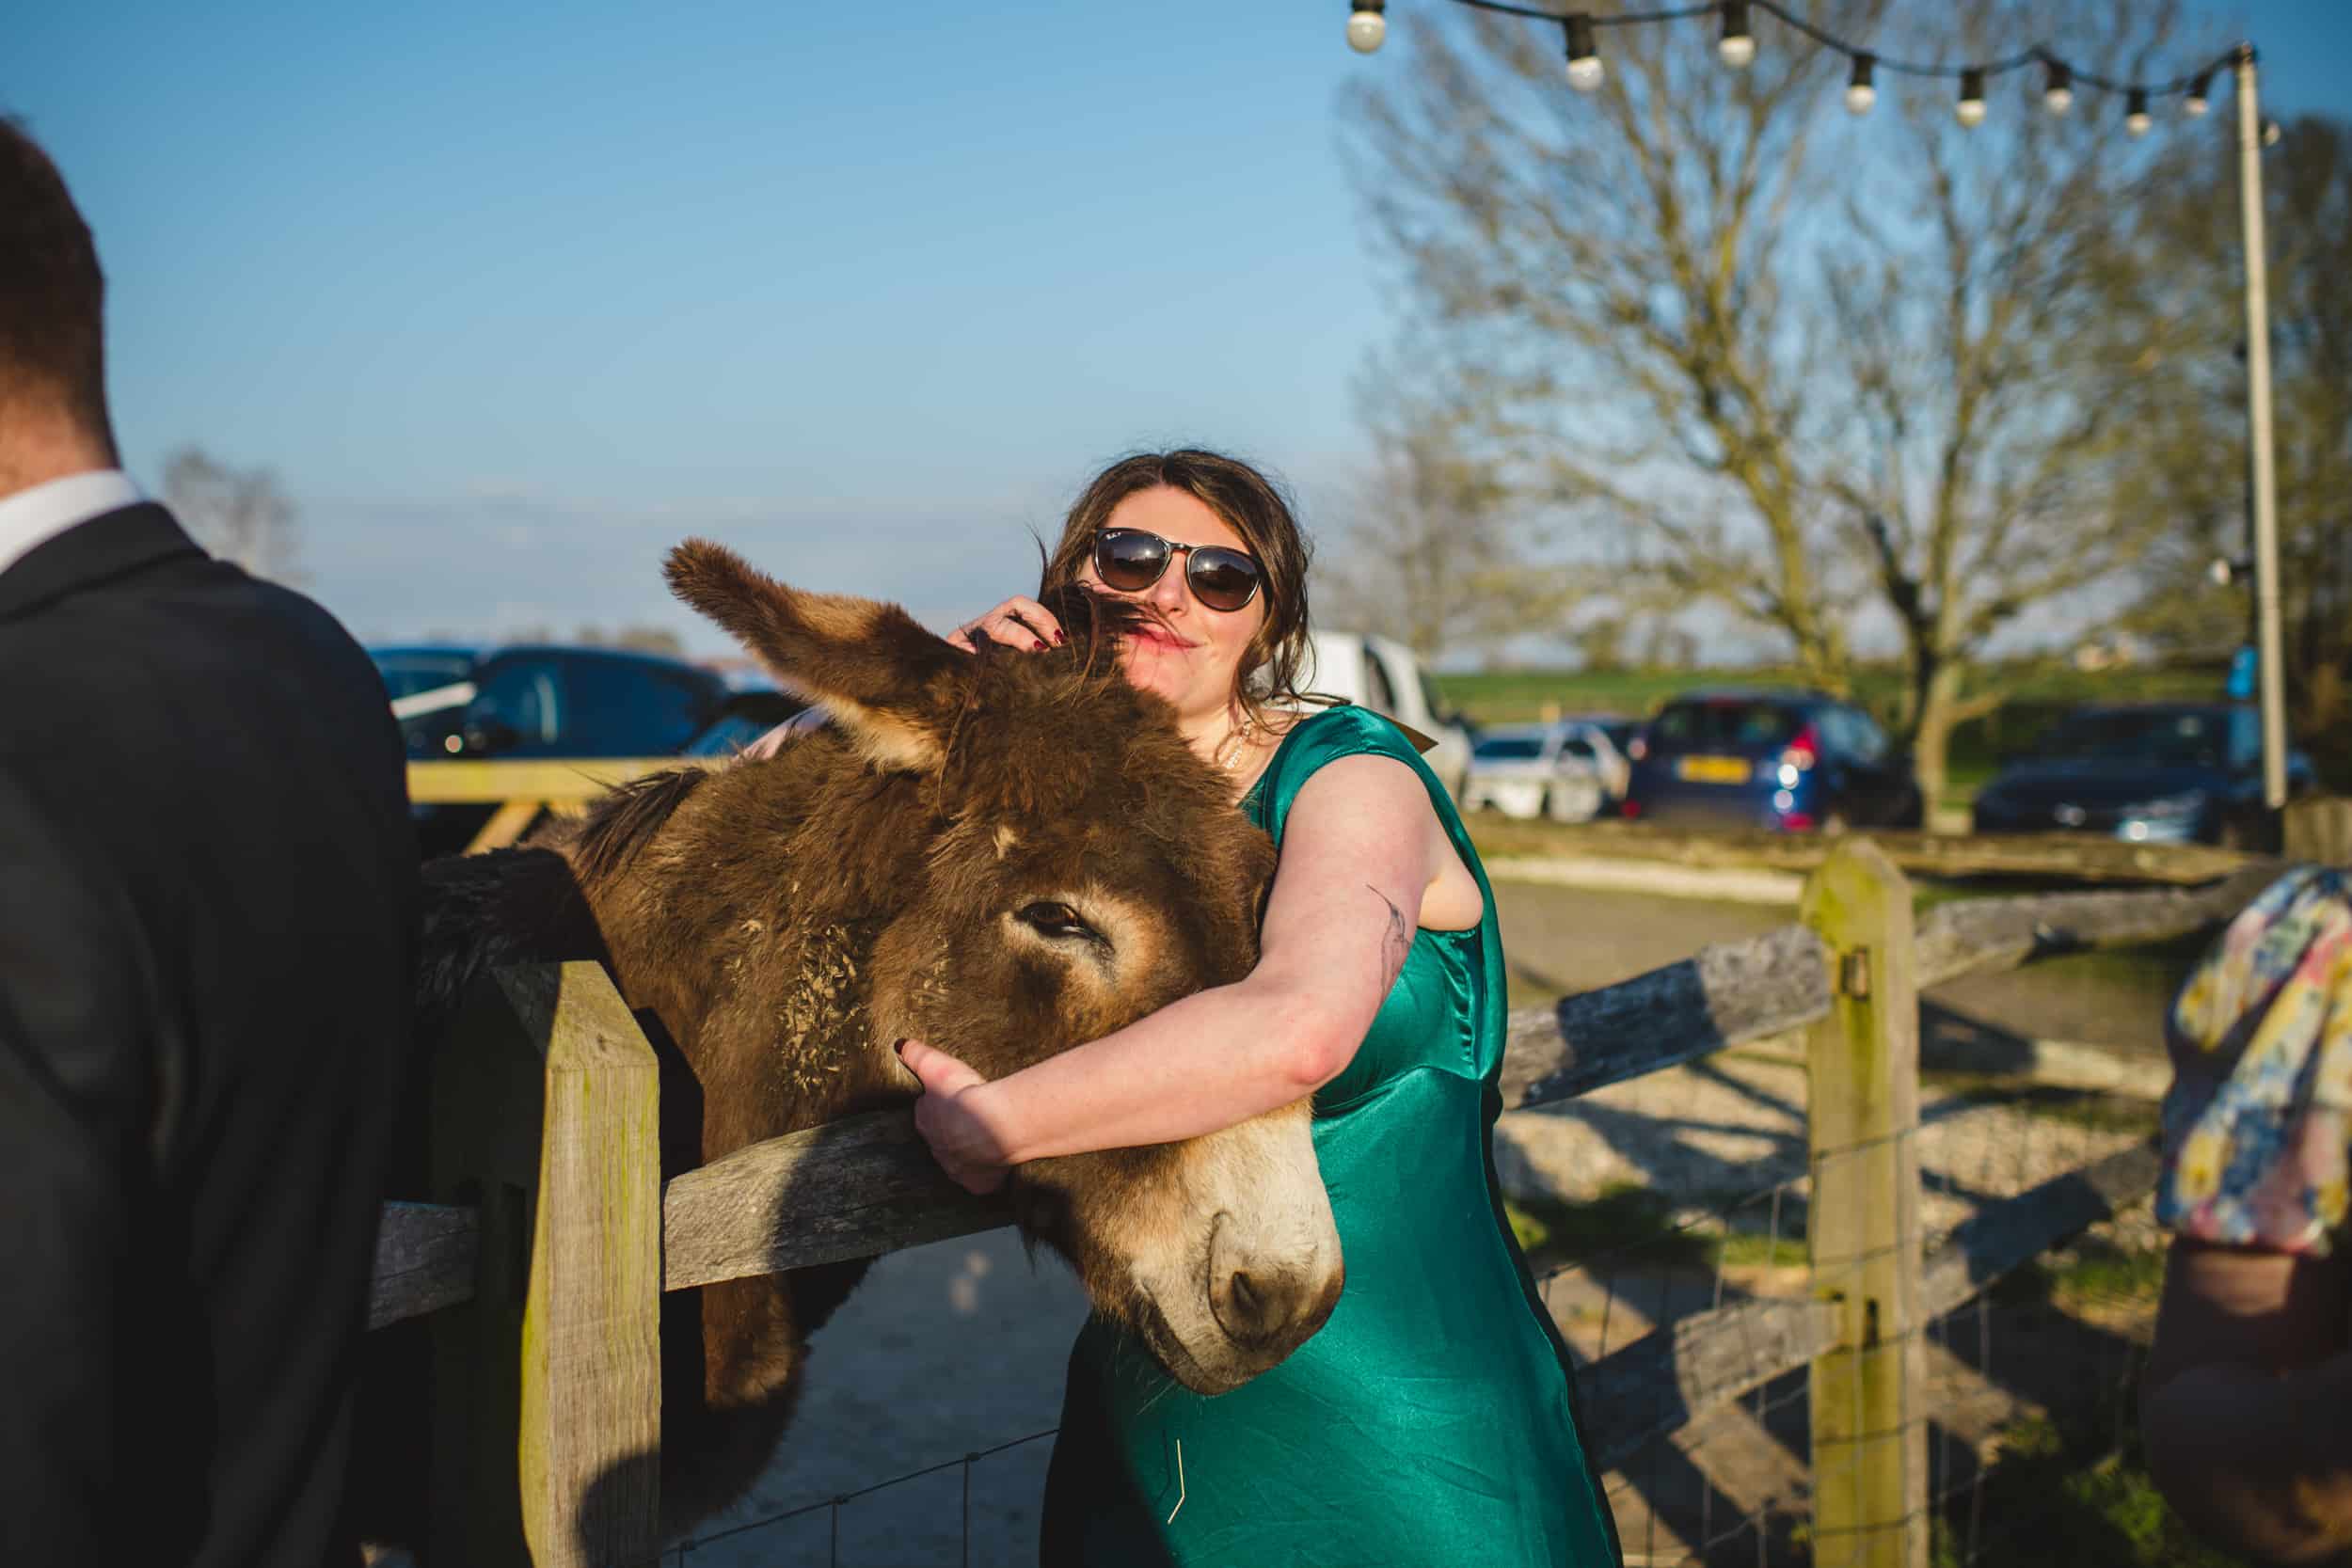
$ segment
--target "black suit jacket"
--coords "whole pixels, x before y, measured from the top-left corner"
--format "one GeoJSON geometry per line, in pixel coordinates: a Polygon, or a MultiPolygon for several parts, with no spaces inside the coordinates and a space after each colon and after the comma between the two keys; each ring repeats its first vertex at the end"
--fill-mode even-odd
{"type": "Polygon", "coordinates": [[[0,574],[0,1563],[310,1565],[351,1559],[332,1541],[384,1165],[404,1085],[417,875],[400,740],[373,666],[330,616],[304,597],[211,559],[156,505],[115,511],[50,539],[0,574]]]}

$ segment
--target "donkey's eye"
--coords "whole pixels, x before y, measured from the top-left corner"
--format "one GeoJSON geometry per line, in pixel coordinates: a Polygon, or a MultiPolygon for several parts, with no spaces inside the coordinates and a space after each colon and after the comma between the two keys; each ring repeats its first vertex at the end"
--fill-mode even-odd
{"type": "Polygon", "coordinates": [[[1107,944],[1102,934],[1086,923],[1071,906],[1057,901],[1038,901],[1023,907],[1016,917],[1042,935],[1057,940],[1082,940],[1107,944]]]}

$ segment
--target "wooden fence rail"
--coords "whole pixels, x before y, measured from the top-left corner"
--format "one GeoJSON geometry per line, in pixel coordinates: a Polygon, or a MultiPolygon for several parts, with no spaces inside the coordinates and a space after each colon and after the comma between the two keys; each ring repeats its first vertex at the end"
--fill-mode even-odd
{"type": "MultiPolygon", "coordinates": [[[[1000,1204],[972,1197],[941,1176],[901,1111],[853,1117],[753,1146],[670,1180],[664,1190],[664,1289],[682,1289],[739,1276],[879,1254],[1009,1223],[1000,1204]],[[806,1200],[814,1194],[835,1195],[838,1206],[826,1211],[806,1200]]],[[[1505,1108],[1527,1108],[1564,1100],[1810,1024],[1830,1015],[1829,972],[1820,937],[1801,925],[1702,949],[1690,959],[1554,1005],[1514,1011],[1502,1086],[1505,1108]]],[[[1922,989],[1970,974],[1995,972],[2059,953],[2168,940],[2211,928],[2243,907],[2278,871],[2265,863],[2203,889],[2088,893],[1939,905],[1917,922],[1917,983],[1922,989]]],[[[464,1299],[473,1269],[473,1230],[461,1215],[418,1204],[387,1207],[371,1323],[381,1324],[464,1299]]]]}
{"type": "MultiPolygon", "coordinates": [[[[437,1177],[437,1192],[501,1195],[496,1202],[386,1207],[370,1325],[451,1307],[446,1386],[469,1389],[472,1416],[436,1435],[437,1501],[480,1489],[438,1560],[600,1567],[650,1556],[660,1418],[645,1405],[658,1353],[652,1318],[659,1292],[895,1250],[1007,1224],[1003,1204],[968,1196],[940,1174],[902,1111],[860,1117],[750,1147],[655,1188],[649,1155],[655,1088],[643,1039],[601,969],[579,964],[502,972],[468,1010],[472,1083],[435,1112],[471,1124],[453,1142],[475,1152],[437,1177]]],[[[1882,1419],[1917,1382],[1913,1350],[1869,1361],[1886,1344],[1915,1348],[1921,1324],[2153,1185],[2153,1155],[2137,1148],[1981,1211],[1930,1258],[1917,1257],[1915,1168],[1904,1165],[1916,1118],[1916,990],[2065,952],[2169,939],[2208,929],[2239,910],[2279,869],[2255,863],[2207,887],[2042,895],[1943,905],[1912,922],[1909,887],[1885,855],[1852,840],[1814,875],[1802,925],[1717,946],[1626,983],[1513,1015],[1502,1085],[1507,1107],[1539,1106],[1765,1037],[1810,1028],[1815,1295],[1805,1300],[1745,1302],[1677,1323],[1595,1363],[1591,1441],[1603,1463],[1799,1365],[1866,1386],[1816,1401],[1816,1459],[1834,1449],[1875,1476],[1835,1526],[1840,1550],[1903,1568],[1923,1562],[1915,1436],[1882,1419]],[[1824,1154],[1875,1149],[1885,1156],[1825,1164],[1824,1154]],[[1885,1197],[1912,1192],[1911,1223],[1885,1197]]]]}

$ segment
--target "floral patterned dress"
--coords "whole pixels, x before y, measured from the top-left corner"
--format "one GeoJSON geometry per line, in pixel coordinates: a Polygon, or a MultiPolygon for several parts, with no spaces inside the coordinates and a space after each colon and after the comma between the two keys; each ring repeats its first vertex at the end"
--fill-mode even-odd
{"type": "Polygon", "coordinates": [[[2326,1257],[2346,1216],[2347,1141],[2352,1138],[2352,878],[2340,871],[2301,866],[2280,879],[2236,917],[2195,969],[2173,1004],[2167,1033],[2176,1077],[2162,1107],[2164,1166],[2157,1193],[2157,1218],[2165,1228],[2202,1241],[2326,1257]]]}

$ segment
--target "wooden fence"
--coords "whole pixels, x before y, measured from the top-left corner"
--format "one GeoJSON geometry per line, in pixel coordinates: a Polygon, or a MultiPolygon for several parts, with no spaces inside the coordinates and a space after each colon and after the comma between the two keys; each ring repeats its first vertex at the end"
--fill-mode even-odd
{"type": "MultiPolygon", "coordinates": [[[[578,963],[502,971],[479,985],[434,1070],[434,1205],[386,1206],[370,1324],[434,1312],[439,1411],[433,1459],[436,1561],[599,1568],[656,1561],[660,1292],[894,1250],[1008,1224],[1002,1206],[965,1195],[938,1173],[903,1111],[863,1116],[755,1146],[660,1183],[654,1054],[601,967],[578,963]]],[[[2158,942],[2212,928],[2242,908],[2280,869],[2261,862],[2202,887],[2059,894],[1944,904],[1913,922],[1911,889],[1891,859],[1868,840],[1842,840],[1808,880],[1800,924],[1723,945],[1629,981],[1513,1016],[1502,1088],[1507,1109],[1556,1102],[1747,1041],[1804,1030],[1814,1187],[1808,1236],[1814,1291],[1804,1299],[1746,1301],[1682,1320],[1605,1355],[1584,1370],[1587,1445],[1601,1467],[1782,1373],[1813,1367],[1813,1450],[1859,1470],[1859,1483],[1819,1499],[1819,1560],[1923,1566],[1925,1470],[1917,1413],[1918,1329],[2011,1269],[2152,1190],[2153,1149],[2138,1146],[1981,1210],[1931,1253],[1922,1253],[1911,1132],[1918,1121],[1916,994],[1929,986],[2072,951],[2158,942]]]]}

